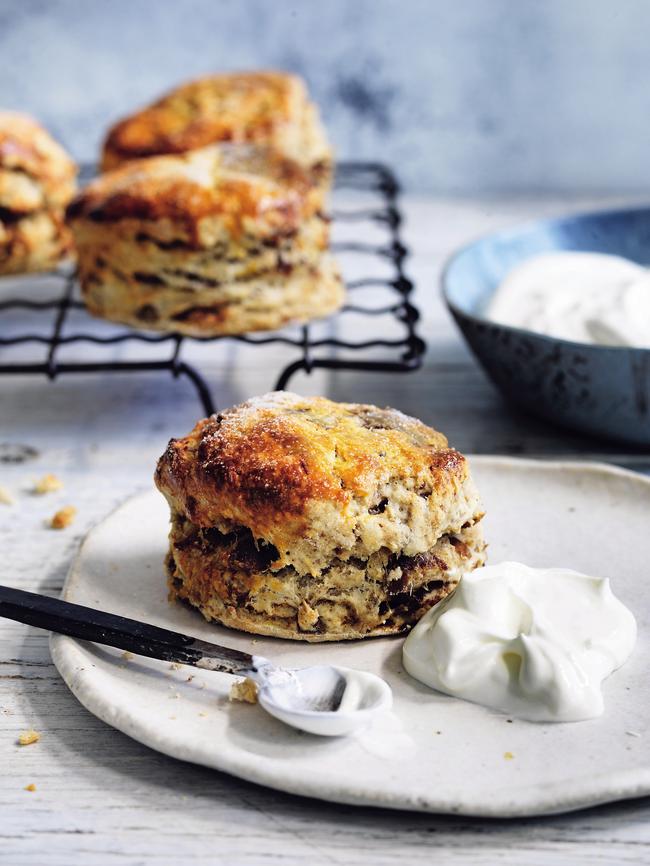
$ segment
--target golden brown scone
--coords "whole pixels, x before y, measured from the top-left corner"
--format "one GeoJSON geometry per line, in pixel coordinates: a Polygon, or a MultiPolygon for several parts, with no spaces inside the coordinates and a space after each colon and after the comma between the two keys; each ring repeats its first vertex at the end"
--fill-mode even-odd
{"type": "Polygon", "coordinates": [[[184,84],[176,88],[151,105],[121,121],[110,130],[105,141],[102,158],[102,171],[110,170],[128,160],[164,154],[177,154],[218,142],[252,143],[270,147],[309,168],[316,176],[329,173],[332,157],[316,108],[309,100],[304,82],[297,76],[281,72],[257,71],[214,75],[184,84]]]}
{"type": "Polygon", "coordinates": [[[0,111],[0,207],[15,212],[29,213],[44,207],[64,207],[74,195],[77,167],[65,151],[40,124],[27,115],[16,112],[0,111]]]}
{"type": "Polygon", "coordinates": [[[201,421],[187,437],[171,441],[156,470],[156,484],[169,502],[172,518],[167,565],[171,594],[198,607],[205,617],[248,632],[314,641],[355,638],[403,631],[455,587],[462,573],[484,563],[484,545],[478,524],[483,512],[464,457],[450,447],[443,435],[398,411],[275,392],[201,421]]]}
{"type": "Polygon", "coordinates": [[[0,111],[0,274],[14,274],[51,269],[71,252],[72,245],[71,236],[64,223],[64,210],[75,191],[76,166],[66,153],[36,121],[26,115],[14,112],[0,111]]]}
{"type": "Polygon", "coordinates": [[[288,323],[327,315],[342,305],[344,293],[339,271],[328,252],[329,224],[322,211],[324,193],[298,165],[270,151],[247,146],[215,145],[178,156],[157,157],[130,163],[93,181],[71,204],[67,213],[78,251],[80,281],[85,302],[92,314],[139,327],[202,336],[212,336],[274,329],[288,323]]]}

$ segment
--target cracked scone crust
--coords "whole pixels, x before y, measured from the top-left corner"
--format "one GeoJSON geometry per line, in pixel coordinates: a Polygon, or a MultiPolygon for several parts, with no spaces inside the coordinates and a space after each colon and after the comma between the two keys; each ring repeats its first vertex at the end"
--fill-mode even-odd
{"type": "Polygon", "coordinates": [[[165,154],[176,154],[224,141],[255,144],[270,147],[308,167],[314,175],[324,177],[329,173],[332,155],[315,106],[310,102],[304,82],[298,76],[272,71],[260,71],[214,75],[186,83],[176,88],[151,105],[119,122],[108,133],[102,154],[102,171],[111,170],[129,160],[165,154]]]}
{"type": "Polygon", "coordinates": [[[71,253],[72,240],[64,220],[64,210],[75,191],[76,166],[64,151],[38,123],[28,116],[19,113],[0,111],[0,274],[16,274],[50,269],[71,253]]]}
{"type": "Polygon", "coordinates": [[[172,595],[192,603],[208,618],[249,632],[316,641],[362,637],[403,631],[455,587],[461,574],[484,563],[484,545],[479,524],[483,512],[464,457],[449,447],[443,435],[396,411],[277,392],[261,397],[200,422],[188,437],[171,441],[156,470],[156,483],[171,505],[172,521],[167,567],[172,595]]]}
{"type": "Polygon", "coordinates": [[[143,328],[206,336],[275,329],[291,321],[303,321],[329,314],[340,307],[345,295],[338,267],[328,252],[329,224],[323,214],[324,194],[298,165],[267,150],[248,146],[218,145],[180,156],[160,157],[129,164],[92,182],[70,206],[68,212],[78,251],[80,280],[85,302],[91,314],[143,328]]]}

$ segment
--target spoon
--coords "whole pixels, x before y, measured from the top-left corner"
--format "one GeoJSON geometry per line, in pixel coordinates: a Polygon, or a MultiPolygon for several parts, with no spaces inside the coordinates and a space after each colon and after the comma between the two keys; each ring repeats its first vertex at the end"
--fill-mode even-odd
{"type": "Polygon", "coordinates": [[[265,658],[207,642],[190,636],[91,608],[0,585],[0,616],[69,636],[119,648],[144,656],[252,678],[259,687],[258,702],[266,712],[290,726],[307,732],[324,736],[345,735],[368,725],[377,714],[392,707],[392,693],[387,683],[376,675],[339,666],[323,665],[294,670],[279,668],[265,658]]]}

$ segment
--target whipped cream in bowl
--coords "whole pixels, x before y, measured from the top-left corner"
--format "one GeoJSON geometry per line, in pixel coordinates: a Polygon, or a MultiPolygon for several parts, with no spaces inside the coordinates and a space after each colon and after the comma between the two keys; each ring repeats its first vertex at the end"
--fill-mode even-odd
{"type": "Polygon", "coordinates": [[[538,254],[526,259],[512,269],[497,288],[486,309],[487,318],[495,322],[566,340],[597,345],[650,348],[650,270],[624,257],[601,253],[573,251],[557,251],[538,254]]]}
{"type": "Polygon", "coordinates": [[[646,446],[650,445],[650,259],[648,241],[650,234],[650,207],[577,214],[517,225],[491,233],[455,251],[444,267],[441,280],[444,300],[470,349],[504,397],[534,415],[558,425],[605,438],[646,446]]]}
{"type": "Polygon", "coordinates": [[[403,649],[403,665],[411,676],[438,691],[508,713],[514,717],[540,722],[566,722],[595,718],[604,712],[601,682],[629,658],[636,640],[636,622],[630,611],[613,595],[608,580],[561,568],[534,569],[517,562],[486,566],[464,576],[455,593],[430,610],[407,637],[403,649]]]}

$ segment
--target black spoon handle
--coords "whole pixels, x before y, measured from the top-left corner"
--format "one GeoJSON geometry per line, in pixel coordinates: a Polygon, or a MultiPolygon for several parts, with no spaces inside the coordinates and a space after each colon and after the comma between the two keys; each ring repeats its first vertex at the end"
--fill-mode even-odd
{"type": "Polygon", "coordinates": [[[231,673],[244,673],[254,669],[253,657],[246,653],[220,646],[186,635],[120,616],[41,595],[0,585],[0,616],[58,633],[119,648],[139,655],[231,673]]]}

